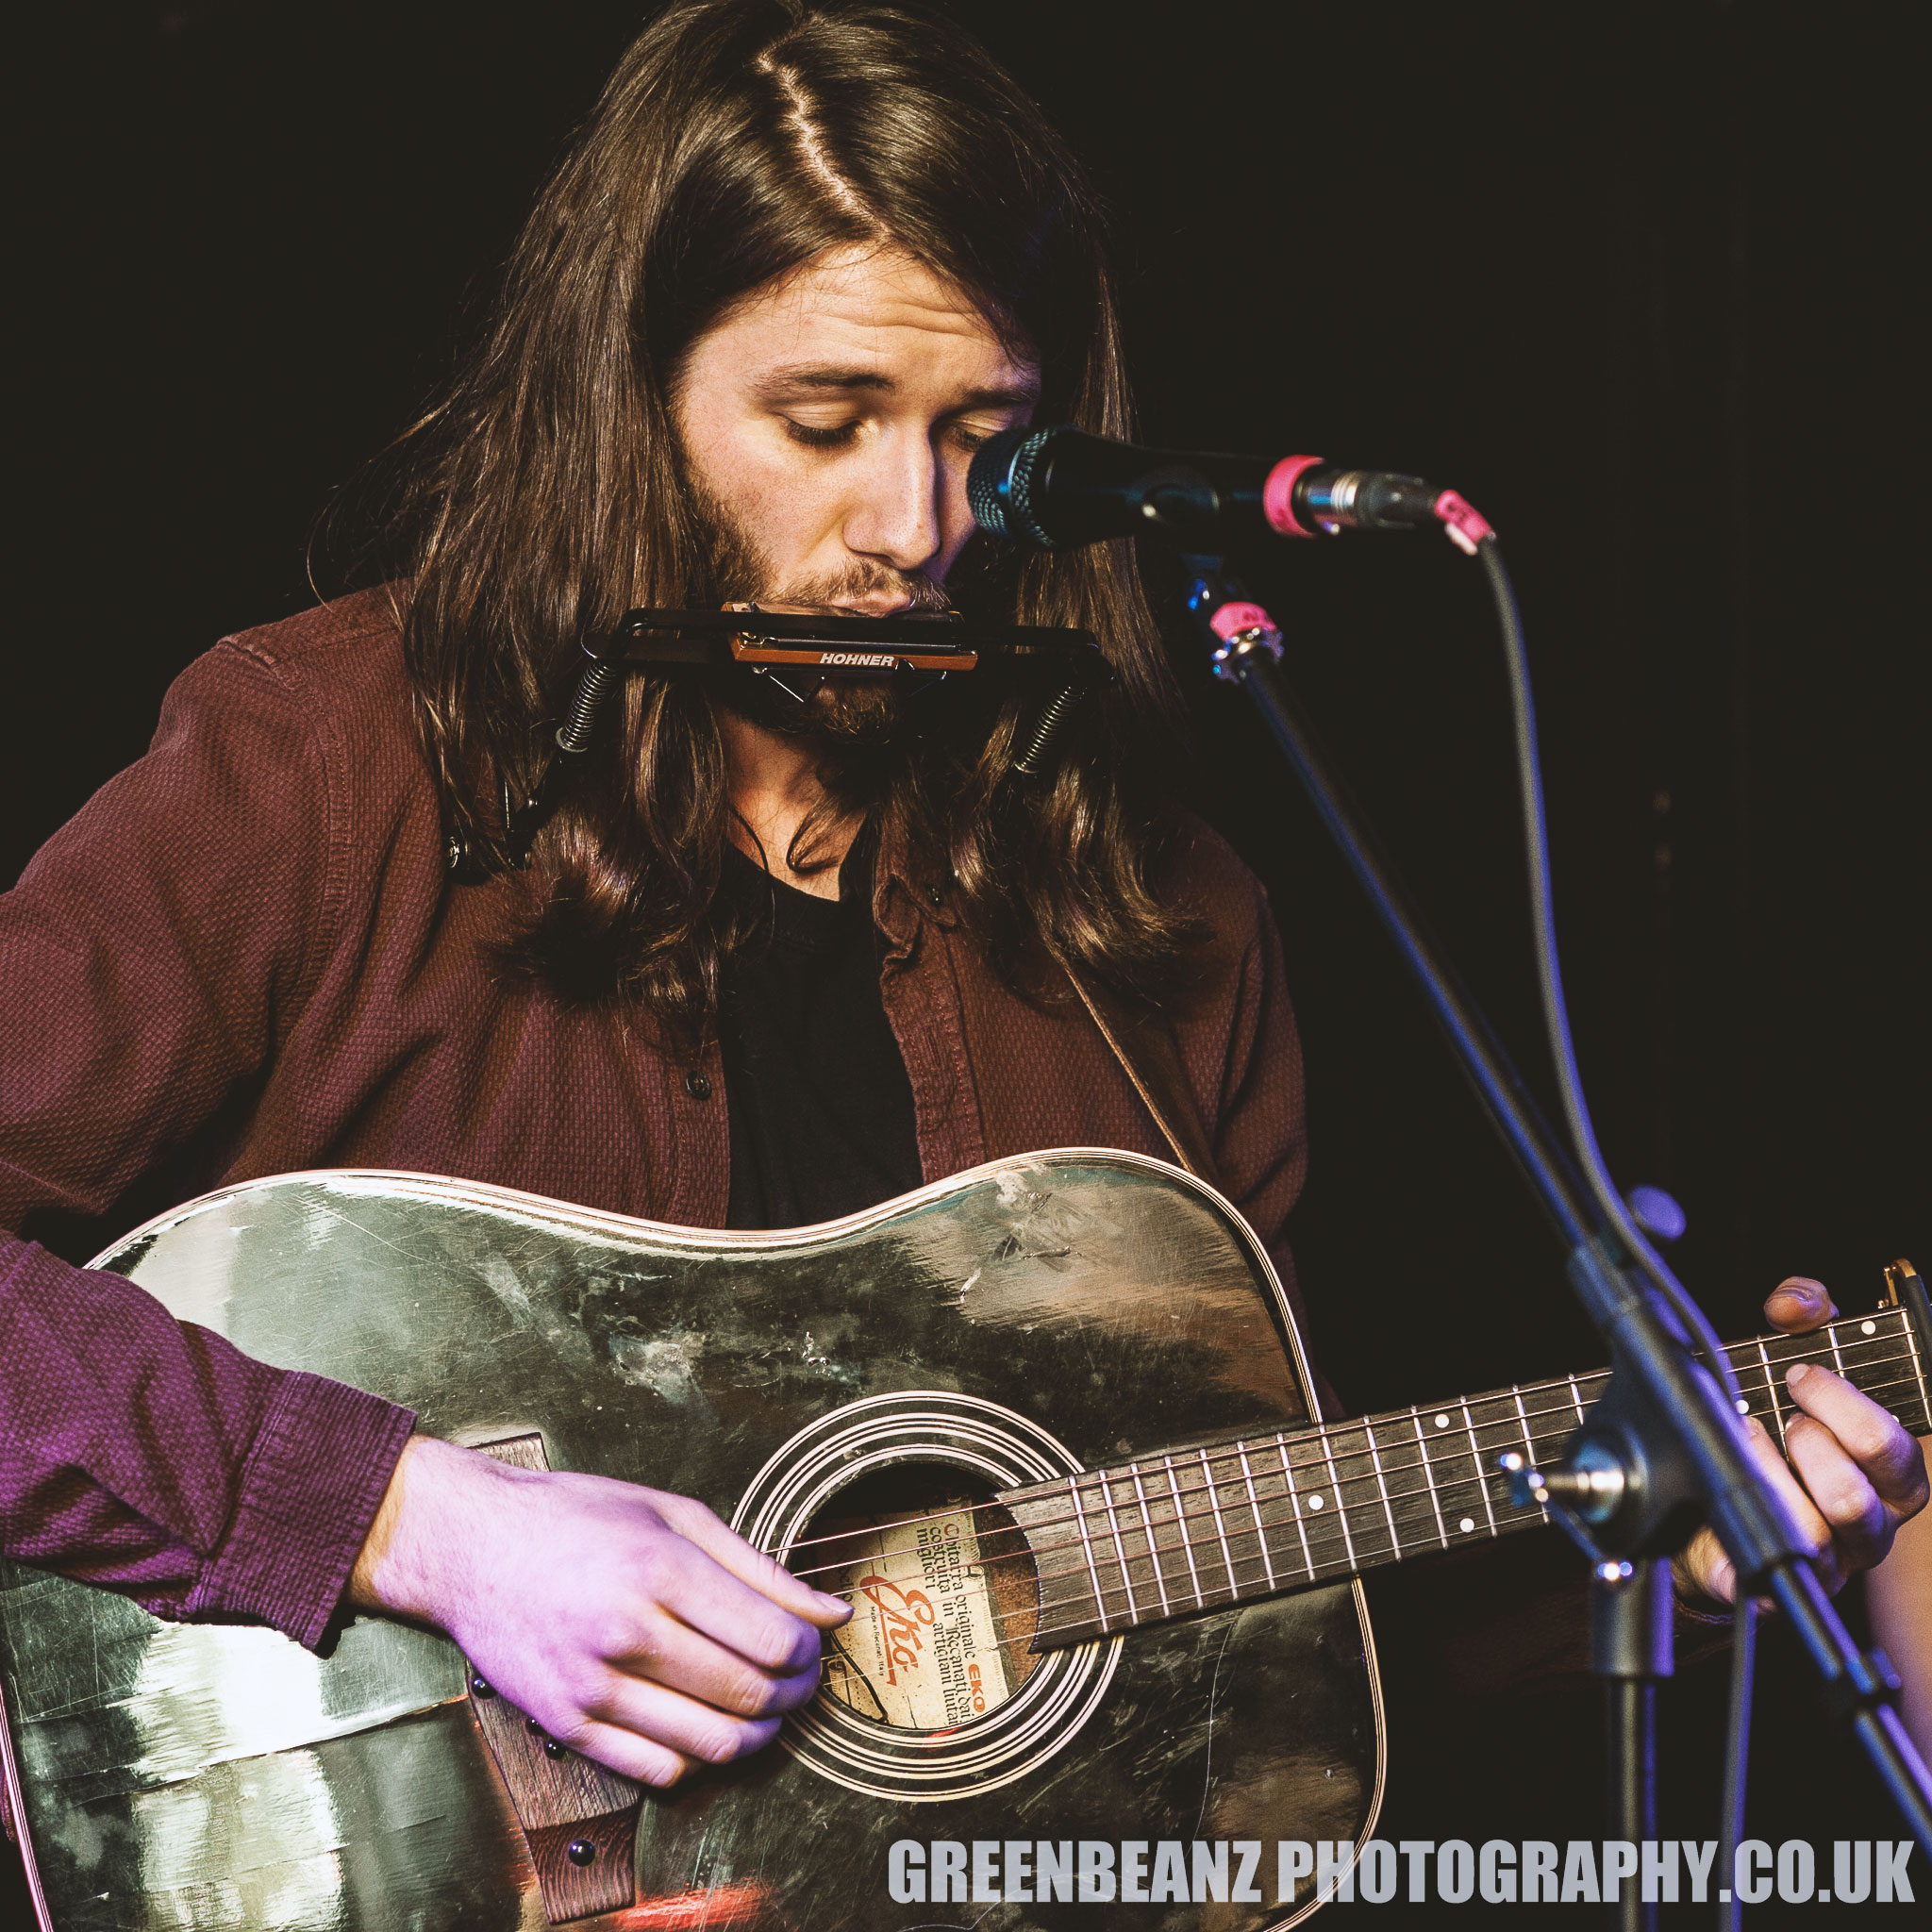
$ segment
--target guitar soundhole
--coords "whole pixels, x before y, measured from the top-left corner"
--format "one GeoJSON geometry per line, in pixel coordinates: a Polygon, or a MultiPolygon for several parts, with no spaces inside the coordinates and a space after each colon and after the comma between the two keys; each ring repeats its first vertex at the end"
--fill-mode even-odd
{"type": "Polygon", "coordinates": [[[895,1730],[940,1736],[988,1715],[1015,1695],[1040,1660],[1028,1650],[1038,1624],[1039,1591],[1033,1558],[1019,1526],[974,1474],[941,1463],[907,1461],[874,1471],[842,1490],[814,1517],[788,1556],[791,1569],[855,1604],[855,1618],[826,1642],[822,1693],[858,1717],[895,1730]]]}

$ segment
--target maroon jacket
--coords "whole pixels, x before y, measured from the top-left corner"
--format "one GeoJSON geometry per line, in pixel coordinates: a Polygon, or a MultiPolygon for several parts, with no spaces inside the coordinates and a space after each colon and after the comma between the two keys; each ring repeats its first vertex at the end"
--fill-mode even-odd
{"type": "MultiPolygon", "coordinates": [[[[722,1225],[729,1189],[724,1081],[716,1047],[692,1063],[659,1053],[621,1009],[572,1010],[491,974],[487,948],[507,930],[516,882],[450,883],[434,790],[413,729],[398,638],[385,601],[372,593],[228,640],[190,667],[170,691],[151,752],[102,790],[0,900],[0,1227],[30,1231],[40,1214],[108,1215],[140,1181],[179,1175],[178,1195],[280,1172],[327,1166],[374,1166],[471,1177],[663,1223],[722,1225]]],[[[28,1241],[0,1234],[0,1553],[123,1589],[163,1616],[263,1619],[310,1645],[324,1633],[410,1424],[407,1412],[342,1386],[258,1364],[114,1276],[75,1269],[28,1241]]],[[[1043,1011],[1006,991],[947,914],[945,881],[922,875],[889,841],[876,869],[884,1004],[910,1076],[924,1179],[1030,1149],[1096,1143],[1165,1157],[1166,1143],[1092,1024],[1073,999],[1043,1011]]],[[[1301,1062],[1274,932],[1260,888],[1219,838],[1195,829],[1186,888],[1214,924],[1199,996],[1173,1029],[1225,1189],[1291,1274],[1281,1230],[1305,1172],[1301,1062]]]]}

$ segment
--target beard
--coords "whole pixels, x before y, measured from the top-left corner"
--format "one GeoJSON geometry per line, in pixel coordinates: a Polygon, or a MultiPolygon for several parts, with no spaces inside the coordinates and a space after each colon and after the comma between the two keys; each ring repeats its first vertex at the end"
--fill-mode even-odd
{"type": "MultiPolygon", "coordinates": [[[[755,536],[717,499],[692,481],[693,505],[703,531],[710,592],[722,605],[822,613],[839,611],[884,591],[919,615],[950,611],[953,606],[942,585],[922,572],[905,572],[874,559],[857,559],[843,572],[783,581],[755,536]]],[[[902,695],[887,675],[833,676],[788,667],[775,677],[741,665],[728,674],[716,692],[717,700],[750,723],[791,736],[820,740],[829,748],[884,747],[893,740],[905,720],[902,695]]]]}

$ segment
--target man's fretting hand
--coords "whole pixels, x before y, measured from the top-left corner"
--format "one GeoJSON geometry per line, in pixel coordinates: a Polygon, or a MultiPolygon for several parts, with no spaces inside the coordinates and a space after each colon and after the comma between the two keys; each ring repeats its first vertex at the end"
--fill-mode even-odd
{"type": "Polygon", "coordinates": [[[658,1787],[671,1784],[700,1763],[725,1763],[772,1740],[783,1713],[807,1702],[817,1684],[821,1633],[847,1620],[850,1606],[802,1583],[694,1501],[593,1475],[524,1471],[428,1437],[414,1437],[406,1448],[350,1579],[351,1602],[434,1625],[452,1638],[487,1680],[562,1743],[617,1771],[658,1787]]]}
{"type": "MultiPolygon", "coordinates": [[[[1888,1553],[1899,1525],[1926,1507],[1928,1477],[1916,1442],[1889,1412],[1825,1368],[1807,1362],[1785,1373],[1779,1405],[1800,1410],[1786,1425],[1787,1464],[1771,1434],[1755,1416],[1746,1420],[1757,1458],[1816,1557],[1822,1583],[1835,1591],[1851,1574],[1875,1566],[1888,1553]]],[[[1730,1604],[1736,1595],[1735,1570],[1709,1529],[1702,1529],[1675,1560],[1678,1586],[1686,1597],[1730,1604]]],[[[1771,1324],[1787,1333],[1807,1333],[1823,1325],[1838,1312],[1826,1290],[1816,1281],[1795,1276],[1780,1284],[1764,1305],[1771,1324]]]]}

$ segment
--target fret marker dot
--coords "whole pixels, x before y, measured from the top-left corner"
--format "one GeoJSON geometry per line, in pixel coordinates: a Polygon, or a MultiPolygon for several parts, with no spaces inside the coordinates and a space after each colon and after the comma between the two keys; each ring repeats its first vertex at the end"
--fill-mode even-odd
{"type": "Polygon", "coordinates": [[[1473,1531],[1474,1527],[1474,1523],[1473,1518],[1465,1516],[1459,1522],[1458,1528],[1463,1533],[1468,1533],[1473,1531]]]}
{"type": "Polygon", "coordinates": [[[1861,1323],[1861,1333],[1869,1336],[1875,1333],[1875,1323],[1869,1319],[1861,1323]]]}
{"type": "Polygon", "coordinates": [[[1314,1494],[1309,1499],[1309,1508],[1319,1510],[1324,1507],[1324,1499],[1321,1494],[1314,1494]]]}
{"type": "Polygon", "coordinates": [[[1449,1417],[1445,1414],[1438,1413],[1434,1419],[1434,1424],[1438,1429],[1447,1428],[1449,1424],[1449,1417]]]}
{"type": "Polygon", "coordinates": [[[1738,1413],[1741,1415],[1749,1413],[1750,1406],[1747,1400],[1740,1397],[1737,1399],[1735,1406],[1738,1413]]]}

